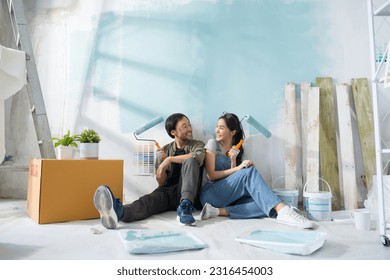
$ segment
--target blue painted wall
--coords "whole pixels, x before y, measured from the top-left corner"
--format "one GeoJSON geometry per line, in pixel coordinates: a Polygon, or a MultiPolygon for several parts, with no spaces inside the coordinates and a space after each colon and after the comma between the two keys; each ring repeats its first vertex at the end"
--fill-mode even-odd
{"type": "MultiPolygon", "coordinates": [[[[93,94],[98,99],[111,99],[115,90],[119,98],[121,133],[133,132],[140,125],[158,115],[165,117],[176,111],[184,112],[191,118],[197,117],[203,120],[203,134],[213,133],[216,118],[224,111],[236,112],[241,117],[249,113],[268,128],[276,121],[277,113],[284,105],[284,86],[285,82],[315,81],[315,77],[321,74],[318,65],[326,63],[321,50],[327,47],[319,45],[321,25],[314,10],[326,8],[326,1],[293,1],[253,0],[255,1],[193,1],[184,5],[174,5],[156,9],[115,12],[105,12],[98,18],[93,51],[89,59],[85,78],[93,88],[93,94]]],[[[77,57],[72,63],[79,63],[77,57]]]]}

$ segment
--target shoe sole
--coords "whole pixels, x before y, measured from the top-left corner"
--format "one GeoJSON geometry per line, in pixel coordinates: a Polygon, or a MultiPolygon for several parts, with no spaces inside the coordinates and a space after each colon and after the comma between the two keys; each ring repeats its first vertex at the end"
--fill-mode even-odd
{"type": "Polygon", "coordinates": [[[108,229],[116,229],[118,221],[117,220],[116,214],[113,208],[113,202],[111,194],[109,190],[105,187],[99,187],[96,191],[94,197],[94,204],[100,215],[100,219],[103,226],[108,229]]]}
{"type": "Polygon", "coordinates": [[[290,223],[282,221],[280,221],[276,219],[275,220],[276,222],[282,224],[290,226],[299,228],[304,229],[313,228],[314,226],[315,225],[311,222],[308,222],[300,224],[294,223],[290,223]]]}
{"type": "Polygon", "coordinates": [[[187,226],[195,226],[196,224],[196,219],[194,222],[190,223],[183,223],[180,221],[180,217],[178,215],[176,218],[180,225],[187,226]]]}

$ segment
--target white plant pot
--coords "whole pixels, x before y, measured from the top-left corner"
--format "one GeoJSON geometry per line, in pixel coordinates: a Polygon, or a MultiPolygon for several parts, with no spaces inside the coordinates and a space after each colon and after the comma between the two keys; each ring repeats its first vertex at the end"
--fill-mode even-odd
{"type": "Polygon", "coordinates": [[[58,160],[59,159],[73,159],[74,157],[74,152],[75,148],[71,146],[59,146],[57,149],[58,160]]]}
{"type": "Polygon", "coordinates": [[[99,153],[99,143],[81,143],[79,144],[80,152],[80,159],[98,159],[99,153]]]}

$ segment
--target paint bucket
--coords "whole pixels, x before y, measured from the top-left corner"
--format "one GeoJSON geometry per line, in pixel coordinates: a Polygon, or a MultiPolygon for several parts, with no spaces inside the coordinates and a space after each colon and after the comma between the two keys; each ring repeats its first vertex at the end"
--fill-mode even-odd
{"type": "Polygon", "coordinates": [[[304,186],[303,191],[303,201],[304,211],[308,219],[318,221],[331,221],[332,203],[332,194],[331,189],[328,183],[324,179],[320,178],[319,179],[326,183],[327,188],[328,186],[328,191],[323,191],[309,192],[306,190],[308,183],[312,180],[308,180],[304,186]]]}
{"type": "MultiPolygon", "coordinates": [[[[274,194],[279,197],[280,200],[285,204],[293,207],[298,208],[298,202],[299,190],[298,186],[295,181],[295,189],[291,190],[289,190],[285,189],[285,185],[283,188],[276,186],[276,182],[280,180],[281,179],[286,178],[286,176],[282,176],[280,177],[279,177],[273,182],[272,187],[274,194]]],[[[292,177],[291,180],[293,180],[292,177]]]]}

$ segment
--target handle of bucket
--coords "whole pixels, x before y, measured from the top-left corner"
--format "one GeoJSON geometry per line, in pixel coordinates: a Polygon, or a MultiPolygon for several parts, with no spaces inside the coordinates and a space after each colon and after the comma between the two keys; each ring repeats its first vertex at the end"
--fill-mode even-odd
{"type": "Polygon", "coordinates": [[[283,178],[288,178],[294,181],[295,182],[296,191],[297,189],[299,192],[299,187],[296,181],[297,180],[294,180],[294,178],[290,176],[280,176],[276,178],[272,183],[272,189],[274,189],[274,184],[279,180],[283,178]]]}
{"type": "Polygon", "coordinates": [[[317,180],[315,179],[321,180],[326,183],[326,184],[328,188],[330,193],[332,192],[330,186],[327,181],[320,177],[316,178],[312,178],[306,181],[306,182],[303,188],[303,192],[307,191],[306,190],[306,188],[309,182],[313,180],[317,180]]]}

